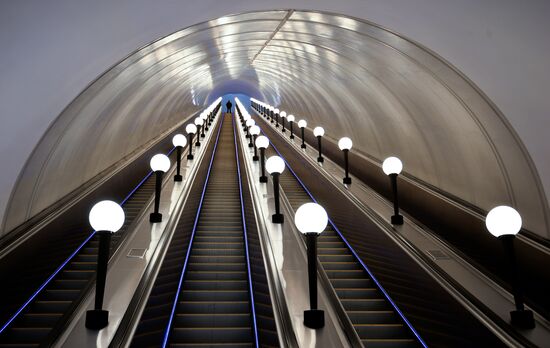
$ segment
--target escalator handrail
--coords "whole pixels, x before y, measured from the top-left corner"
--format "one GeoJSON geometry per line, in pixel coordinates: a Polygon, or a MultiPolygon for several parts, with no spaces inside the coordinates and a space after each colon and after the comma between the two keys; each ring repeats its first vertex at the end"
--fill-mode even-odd
{"type": "MultiPolygon", "coordinates": [[[[76,249],[66,260],[61,263],[61,264],[28,299],[8,320],[0,329],[0,334],[4,332],[10,325],[26,308],[43,290],[55,277],[80,251],[95,235],[97,231],[93,230],[90,234],[76,249]]],[[[145,182],[153,173],[153,171],[150,171],[130,192],[122,201],[120,204],[122,207],[131,197],[145,182]]],[[[175,149],[174,146],[167,154],[169,157],[175,149]]]]}
{"type": "MultiPolygon", "coordinates": [[[[424,347],[427,348],[427,345],[416,330],[408,320],[390,296],[383,287],[382,285],[355,251],[337,227],[329,216],[328,219],[329,223],[346,245],[363,268],[369,275],[376,285],[377,287],[392,306],[409,329],[417,339],[420,344],[424,347]]],[[[286,166],[311,199],[316,203],[318,202],[293,170],[285,158],[279,151],[275,145],[270,141],[273,148],[284,161],[286,166]]],[[[267,135],[262,129],[262,134],[267,135]]]]}
{"type": "Polygon", "coordinates": [[[243,227],[243,232],[245,245],[245,249],[247,268],[248,281],[249,285],[249,290],[251,305],[251,310],[253,322],[253,328],[255,343],[255,347],[258,348],[259,344],[257,328],[257,322],[253,289],[249,252],[247,233],[247,229],[242,189],[242,180],[240,168],[239,158],[235,125],[235,117],[232,115],[233,136],[234,135],[235,152],[237,167],[237,172],[239,188],[240,203],[241,209],[241,215],[243,227]]]}
{"type": "MultiPolygon", "coordinates": [[[[196,231],[198,224],[201,211],[204,200],[204,198],[209,181],[212,168],[218,144],[219,138],[223,124],[221,124],[218,130],[211,159],[210,160],[208,169],[206,177],[200,199],[199,204],[195,218],[191,235],[189,244],[187,250],[183,267],[181,272],[179,281],[171,312],[169,318],[163,337],[162,347],[164,348],[167,346],[172,324],[180,294],[190,255],[196,231]]],[[[223,117],[221,121],[223,122],[223,117]]]]}

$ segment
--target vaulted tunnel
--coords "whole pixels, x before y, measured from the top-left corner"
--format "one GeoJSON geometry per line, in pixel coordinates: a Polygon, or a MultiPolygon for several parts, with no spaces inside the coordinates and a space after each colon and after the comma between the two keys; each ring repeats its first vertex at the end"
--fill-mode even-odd
{"type": "Polygon", "coordinates": [[[498,204],[514,205],[523,214],[526,229],[548,239],[548,214],[547,201],[534,165],[518,137],[494,104],[466,77],[429,49],[373,23],[332,13],[285,10],[246,13],[222,17],[184,29],[141,48],[108,70],[87,88],[64,110],[50,127],[28,160],[13,191],[4,219],[3,234],[7,233],[80,187],[107,172],[181,123],[183,118],[201,109],[209,101],[226,92],[244,93],[264,100],[309,121],[310,126],[323,125],[331,141],[345,135],[354,139],[356,152],[377,163],[389,155],[398,155],[404,160],[406,177],[454,200],[485,211],[498,204]]]}

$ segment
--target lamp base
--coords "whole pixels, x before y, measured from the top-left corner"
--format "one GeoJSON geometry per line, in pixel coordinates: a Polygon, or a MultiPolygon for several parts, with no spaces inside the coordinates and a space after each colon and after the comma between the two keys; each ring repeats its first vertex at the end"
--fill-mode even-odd
{"type": "Polygon", "coordinates": [[[324,162],[324,158],[322,157],[318,157],[317,160],[319,163],[323,163],[324,162]]]}
{"type": "Polygon", "coordinates": [[[404,221],[404,220],[402,215],[395,215],[391,216],[391,224],[396,225],[403,225],[404,221]]]}
{"type": "Polygon", "coordinates": [[[267,176],[260,176],[259,180],[261,184],[262,183],[267,183],[268,181],[268,180],[267,176]]]}
{"type": "Polygon", "coordinates": [[[150,214],[150,222],[154,223],[161,222],[162,220],[162,214],[160,213],[156,213],[154,212],[150,214]]]}
{"type": "Polygon", "coordinates": [[[249,136],[251,135],[247,134],[245,136],[247,139],[251,137],[249,136]]]}
{"type": "Polygon", "coordinates": [[[200,147],[201,145],[201,143],[200,142],[196,142],[195,145],[196,147],[200,147]]]}
{"type": "Polygon", "coordinates": [[[187,159],[190,160],[191,160],[195,157],[192,155],[187,155],[187,159]]]}
{"type": "Polygon", "coordinates": [[[177,173],[174,177],[174,181],[177,182],[181,182],[183,179],[182,175],[177,175],[177,173]]]}
{"type": "Polygon", "coordinates": [[[286,133],[286,129],[282,129],[283,134],[285,131],[286,133]]]}
{"type": "Polygon", "coordinates": [[[305,326],[310,328],[315,329],[323,328],[325,323],[324,316],[324,311],[322,310],[316,309],[312,309],[310,310],[305,310],[304,313],[304,324],[305,326]]]}
{"type": "Polygon", "coordinates": [[[201,134],[201,138],[204,138],[205,136],[205,134],[201,134]]]}
{"type": "Polygon", "coordinates": [[[276,123],[275,128],[278,128],[280,126],[277,124],[276,123]]]}
{"type": "Polygon", "coordinates": [[[347,177],[343,178],[343,183],[349,185],[350,185],[352,181],[351,178],[352,177],[347,177]]]}
{"type": "Polygon", "coordinates": [[[272,217],[272,222],[275,223],[280,224],[284,223],[284,215],[279,213],[280,214],[273,214],[272,217]]]}
{"type": "Polygon", "coordinates": [[[248,145],[249,148],[253,148],[254,145],[250,143],[248,145]]]}
{"type": "Polygon", "coordinates": [[[291,134],[290,139],[294,139],[295,138],[293,134],[292,136],[291,134]]]}
{"type": "Polygon", "coordinates": [[[304,149],[306,149],[306,145],[305,144],[301,144],[301,148],[304,149]]]}
{"type": "Polygon", "coordinates": [[[96,310],[88,310],[86,314],[86,319],[85,324],[86,328],[93,330],[100,330],[108,326],[108,318],[109,312],[105,310],[100,310],[94,309],[96,310]]]}
{"type": "Polygon", "coordinates": [[[253,161],[258,161],[259,159],[260,158],[256,155],[254,156],[253,157],[253,161]]]}
{"type": "Polygon", "coordinates": [[[533,312],[529,310],[522,310],[520,311],[516,310],[510,312],[512,325],[516,326],[523,329],[532,329],[535,327],[535,323],[533,315],[533,312]]]}

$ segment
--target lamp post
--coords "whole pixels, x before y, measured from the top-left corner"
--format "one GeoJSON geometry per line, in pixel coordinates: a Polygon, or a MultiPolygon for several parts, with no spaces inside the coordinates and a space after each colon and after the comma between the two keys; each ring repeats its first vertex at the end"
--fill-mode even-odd
{"type": "Polygon", "coordinates": [[[317,237],[323,232],[327,225],[328,221],[327,213],[323,207],[315,203],[306,203],[299,207],[295,214],[295,224],[298,230],[306,236],[307,242],[308,264],[309,293],[310,299],[310,309],[304,311],[304,325],[313,329],[318,329],[324,327],[324,311],[318,308],[317,275],[317,237]]]}
{"type": "MultiPolygon", "coordinates": [[[[250,131],[250,127],[254,126],[255,125],[255,121],[253,119],[249,118],[246,122],[246,132],[247,130],[246,138],[251,138],[250,131]]],[[[250,144],[249,145],[250,147],[250,144]]]]}
{"type": "Polygon", "coordinates": [[[259,179],[260,184],[261,183],[266,183],[267,181],[267,177],[265,174],[265,151],[266,149],[269,145],[269,141],[267,137],[263,136],[258,136],[255,142],[256,147],[260,149],[260,159],[261,175],[259,179]]]}
{"type": "Polygon", "coordinates": [[[307,126],[307,121],[306,121],[302,119],[298,123],[298,125],[301,130],[301,147],[302,149],[306,149],[305,141],[304,136],[305,127],[307,126]]]}
{"type": "Polygon", "coordinates": [[[189,143],[188,149],[189,151],[187,157],[188,160],[192,160],[193,158],[192,150],[193,136],[197,131],[197,127],[193,124],[188,124],[186,127],[186,132],[188,135],[188,145],[189,143]]]}
{"type": "Polygon", "coordinates": [[[203,130],[204,130],[208,131],[209,127],[208,120],[208,116],[207,112],[203,112],[202,114],[201,112],[201,118],[203,119],[203,123],[204,125],[203,130]]]}
{"type": "Polygon", "coordinates": [[[275,118],[274,111],[275,109],[272,105],[270,108],[270,122],[273,123],[274,123],[274,116],[275,118]]]}
{"type": "MultiPolygon", "coordinates": [[[[243,117],[243,121],[242,124],[243,130],[246,130],[247,126],[246,127],[246,123],[250,118],[251,120],[251,116],[250,115],[245,113],[243,117]]],[[[247,137],[248,139],[248,136],[247,137]]]]}
{"type": "Polygon", "coordinates": [[[203,124],[203,120],[199,117],[197,117],[196,119],[195,117],[194,123],[198,128],[197,135],[196,139],[195,146],[199,147],[201,145],[200,141],[200,137],[201,129],[203,124]]]}
{"type": "Polygon", "coordinates": [[[87,311],[85,324],[86,328],[94,330],[99,330],[107,326],[109,313],[107,310],[103,310],[103,304],[107,270],[110,248],[111,235],[119,230],[123,226],[125,218],[124,212],[120,205],[113,201],[105,200],[97,203],[93,206],[89,214],[89,221],[92,227],[99,236],[99,243],[96,276],[96,289],[94,309],[87,311]]]}
{"type": "Polygon", "coordinates": [[[385,174],[389,176],[392,188],[394,209],[394,214],[391,218],[391,223],[394,225],[403,225],[403,216],[399,214],[398,192],[397,187],[397,177],[402,170],[403,166],[401,161],[396,157],[389,157],[384,160],[383,165],[383,170],[385,174]]]}
{"type": "Polygon", "coordinates": [[[290,137],[290,139],[294,139],[293,128],[293,124],[295,120],[294,114],[293,116],[292,114],[287,116],[287,120],[289,121],[290,137]]]}
{"type": "Polygon", "coordinates": [[[277,108],[275,108],[274,111],[275,116],[276,120],[276,124],[275,127],[278,128],[279,126],[279,113],[281,111],[277,108]]]}
{"type": "Polygon", "coordinates": [[[285,125],[285,121],[287,114],[285,111],[281,111],[280,114],[280,115],[282,119],[282,131],[283,133],[286,132],[285,125]]]}
{"type": "Polygon", "coordinates": [[[180,134],[176,134],[173,138],[172,140],[173,144],[176,148],[176,161],[177,159],[176,173],[174,177],[174,181],[178,182],[182,182],[182,177],[180,173],[181,161],[181,156],[183,147],[185,147],[187,143],[187,140],[184,135],[180,134]]]}
{"type": "Polygon", "coordinates": [[[273,182],[274,191],[275,207],[275,214],[272,215],[272,222],[280,224],[284,222],[284,216],[280,212],[280,201],[279,184],[279,180],[280,174],[284,171],[285,167],[285,162],[281,157],[277,156],[271,156],[266,162],[265,166],[268,173],[272,176],[273,182]]]}
{"type": "Polygon", "coordinates": [[[315,127],[313,131],[315,137],[317,137],[318,143],[318,149],[319,155],[317,159],[318,162],[320,163],[324,162],[324,158],[322,156],[322,150],[321,139],[325,132],[323,128],[321,127],[315,127]]]}
{"type": "Polygon", "coordinates": [[[349,176],[349,158],[348,160],[349,151],[352,147],[352,140],[348,137],[343,137],[339,140],[338,144],[339,148],[343,151],[344,155],[344,157],[345,177],[343,179],[343,183],[349,185],[351,184],[351,179],[349,176]]]}
{"type": "Polygon", "coordinates": [[[522,289],[517,268],[514,247],[514,239],[521,229],[522,225],[522,220],[520,214],[514,209],[508,206],[497,206],[490,211],[487,215],[485,223],[488,230],[491,234],[501,240],[508,258],[508,264],[510,277],[516,310],[510,312],[511,318],[511,323],[516,326],[523,329],[531,329],[535,327],[535,323],[532,311],[525,309],[522,289]]]}
{"type": "Polygon", "coordinates": [[[253,125],[255,126],[250,127],[251,139],[249,146],[252,146],[254,149],[253,161],[258,161],[257,146],[256,148],[255,142],[257,137],[260,133],[260,129],[257,125],[253,125]]]}
{"type": "Polygon", "coordinates": [[[151,158],[150,163],[151,169],[155,172],[156,178],[155,193],[154,212],[150,214],[150,222],[156,223],[162,221],[162,215],[159,211],[162,181],[163,174],[169,170],[170,164],[170,160],[166,155],[162,154],[156,154],[151,158]]]}

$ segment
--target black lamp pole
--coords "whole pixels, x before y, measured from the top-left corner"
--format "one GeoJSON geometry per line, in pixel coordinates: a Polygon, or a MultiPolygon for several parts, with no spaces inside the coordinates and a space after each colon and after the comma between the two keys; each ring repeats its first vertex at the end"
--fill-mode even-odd
{"type": "Polygon", "coordinates": [[[265,148],[260,148],[260,159],[261,175],[259,179],[260,183],[267,183],[267,177],[265,174],[265,148]]]}
{"type": "Polygon", "coordinates": [[[150,222],[156,223],[157,222],[161,222],[162,220],[162,215],[159,211],[160,201],[163,172],[158,170],[154,172],[156,177],[155,191],[154,212],[150,214],[150,222]]]}
{"type": "Polygon", "coordinates": [[[275,223],[280,224],[284,222],[284,218],[283,214],[280,213],[280,198],[279,185],[279,181],[280,173],[272,173],[273,182],[274,188],[275,210],[275,214],[272,215],[272,222],[275,223]]]}
{"type": "Polygon", "coordinates": [[[182,148],[181,146],[177,146],[176,149],[176,161],[177,159],[176,166],[176,173],[174,177],[174,181],[177,182],[181,182],[182,180],[182,175],[180,174],[181,160],[182,148]]]}
{"type": "Polygon", "coordinates": [[[279,113],[275,113],[276,123],[275,127],[278,128],[279,126],[279,113]]]}
{"type": "Polygon", "coordinates": [[[205,136],[204,129],[205,127],[204,122],[202,126],[200,126],[201,132],[202,130],[201,137],[204,138],[205,136]]]}
{"type": "Polygon", "coordinates": [[[519,277],[519,272],[518,274],[514,245],[515,235],[503,235],[498,238],[502,241],[508,260],[508,264],[510,272],[510,277],[516,310],[510,312],[512,324],[523,329],[531,329],[535,327],[535,323],[532,310],[525,310],[524,304],[523,291],[519,277]]]}
{"type": "Polygon", "coordinates": [[[270,122],[273,123],[274,123],[274,111],[270,111],[270,122]]]}
{"type": "Polygon", "coordinates": [[[94,309],[87,311],[85,325],[87,329],[100,330],[108,325],[108,311],[102,309],[103,304],[106,280],[107,268],[110,250],[111,232],[109,231],[99,231],[95,232],[99,235],[99,245],[96,275],[96,292],[94,309]]]}
{"type": "Polygon", "coordinates": [[[317,136],[318,142],[318,149],[319,155],[317,159],[318,162],[320,163],[324,162],[324,158],[322,157],[322,153],[321,136],[317,136]]]}
{"type": "Polygon", "coordinates": [[[289,121],[290,127],[290,139],[294,139],[293,128],[293,123],[294,123],[293,121],[289,121]]]}
{"type": "Polygon", "coordinates": [[[193,159],[192,149],[193,139],[193,133],[188,133],[188,152],[187,159],[189,160],[193,159]]]}
{"type": "Polygon", "coordinates": [[[302,149],[306,149],[306,146],[304,138],[305,128],[306,127],[300,127],[301,131],[301,141],[302,139],[301,147],[302,149]]]}
{"type": "Polygon", "coordinates": [[[254,150],[253,161],[258,161],[259,158],[258,158],[256,142],[257,135],[253,135],[253,141],[251,143],[253,146],[254,150]]]}
{"type": "Polygon", "coordinates": [[[286,132],[285,125],[285,121],[286,117],[282,117],[282,131],[283,133],[286,132]]]}
{"type": "Polygon", "coordinates": [[[345,176],[343,179],[343,183],[349,185],[351,184],[351,177],[349,177],[349,161],[348,157],[349,155],[349,151],[348,149],[344,149],[343,151],[344,155],[345,169],[345,176]]]}
{"type": "Polygon", "coordinates": [[[248,147],[252,148],[250,147],[254,147],[255,136],[251,134],[250,135],[250,140],[248,146],[248,147]]]}
{"type": "Polygon", "coordinates": [[[403,223],[403,216],[399,214],[399,204],[398,199],[397,182],[397,178],[398,174],[394,173],[390,174],[389,175],[390,179],[392,188],[393,196],[394,210],[394,214],[391,218],[391,223],[395,225],[402,225],[403,223]]]}
{"type": "Polygon", "coordinates": [[[198,127],[196,139],[195,146],[198,147],[201,145],[200,141],[200,137],[201,127],[200,125],[196,126],[198,127]]]}
{"type": "Polygon", "coordinates": [[[324,311],[318,309],[317,271],[317,241],[318,233],[307,233],[306,236],[307,242],[308,264],[309,293],[310,299],[310,309],[304,311],[304,325],[310,328],[316,329],[324,327],[324,311]]]}

